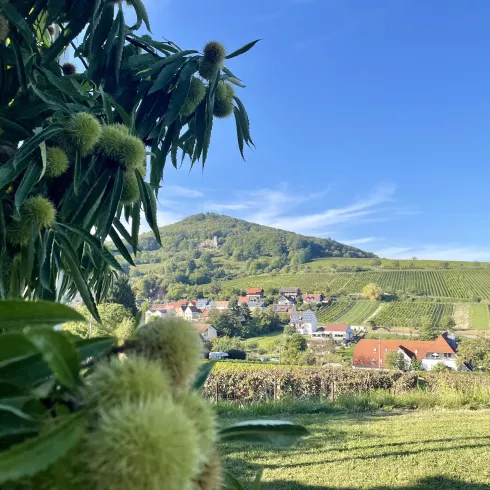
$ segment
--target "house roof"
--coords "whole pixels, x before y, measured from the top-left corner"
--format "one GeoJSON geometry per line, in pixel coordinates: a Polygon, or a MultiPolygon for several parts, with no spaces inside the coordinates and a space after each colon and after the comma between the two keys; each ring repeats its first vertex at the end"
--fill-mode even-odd
{"type": "Polygon", "coordinates": [[[303,294],[302,297],[303,301],[306,301],[319,302],[322,300],[323,296],[322,294],[303,294]]]}
{"type": "Polygon", "coordinates": [[[247,295],[253,295],[260,294],[264,292],[262,288],[249,288],[247,291],[247,295]]]}
{"type": "Polygon", "coordinates": [[[454,354],[456,350],[447,342],[447,334],[443,334],[433,341],[395,340],[362,339],[355,345],[353,360],[353,365],[361,367],[379,367],[379,359],[382,359],[381,365],[382,369],[387,367],[386,358],[386,353],[396,351],[401,348],[409,357],[415,357],[419,360],[422,360],[426,354],[432,352],[441,354],[448,353],[454,354]]]}
{"type": "Polygon", "coordinates": [[[326,332],[346,332],[349,326],[347,323],[345,324],[329,324],[323,327],[323,331],[326,332]]]}
{"type": "Polygon", "coordinates": [[[273,307],[273,311],[277,313],[294,313],[296,312],[295,305],[280,305],[274,304],[273,307]]]}
{"type": "Polygon", "coordinates": [[[170,302],[167,305],[167,307],[169,307],[177,309],[182,306],[186,306],[190,303],[195,305],[195,301],[183,300],[178,300],[180,301],[170,302]]]}
{"type": "Polygon", "coordinates": [[[249,302],[249,298],[248,297],[244,297],[240,296],[242,297],[238,297],[238,304],[248,303],[249,302]]]}
{"type": "Polygon", "coordinates": [[[281,288],[280,291],[281,294],[298,294],[300,293],[300,289],[296,287],[291,287],[293,288],[281,288]]]}
{"type": "Polygon", "coordinates": [[[187,309],[194,313],[199,313],[201,312],[197,307],[193,305],[189,305],[188,307],[187,305],[187,309]]]}
{"type": "Polygon", "coordinates": [[[197,324],[192,324],[195,329],[199,332],[204,332],[208,330],[208,329],[214,325],[210,324],[199,324],[195,323],[197,324]]]}
{"type": "Polygon", "coordinates": [[[216,306],[219,307],[228,307],[229,301],[215,301],[216,306]]]}
{"type": "Polygon", "coordinates": [[[197,307],[204,307],[208,304],[208,300],[204,298],[202,299],[198,299],[195,304],[196,304],[197,307]]]}
{"type": "Polygon", "coordinates": [[[151,311],[165,311],[167,308],[167,306],[163,304],[156,304],[151,307],[150,308],[151,311]]]}

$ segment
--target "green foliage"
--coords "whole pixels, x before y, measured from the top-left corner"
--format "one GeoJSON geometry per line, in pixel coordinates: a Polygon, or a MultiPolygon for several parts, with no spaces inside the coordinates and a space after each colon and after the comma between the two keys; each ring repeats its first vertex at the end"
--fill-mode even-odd
{"type": "Polygon", "coordinates": [[[419,336],[420,340],[434,340],[439,335],[435,328],[430,317],[424,317],[420,319],[419,336]]]}
{"type": "Polygon", "coordinates": [[[470,364],[474,369],[481,370],[490,370],[490,339],[486,338],[478,337],[471,339],[463,339],[458,346],[458,364],[466,363],[470,364]]]}
{"type": "MultiPolygon", "coordinates": [[[[202,56],[195,50],[182,50],[170,41],[155,41],[149,35],[136,33],[143,23],[149,28],[148,16],[141,0],[127,2],[138,18],[134,26],[128,26],[120,2],[94,1],[65,3],[42,0],[33,6],[21,0],[1,1],[0,37],[3,44],[0,65],[2,92],[0,99],[0,121],[2,140],[0,147],[0,206],[4,233],[0,263],[0,296],[49,299],[72,298],[78,291],[94,318],[99,320],[96,305],[104,299],[120,267],[114,257],[102,247],[108,236],[124,260],[132,264],[131,252],[136,252],[141,207],[158,245],[160,240],[156,218],[156,199],[166,161],[188,158],[192,167],[198,160],[204,164],[208,156],[212,129],[212,113],[217,83],[228,76],[224,63],[224,49],[216,41],[207,45],[202,56]],[[196,78],[201,60],[215,64],[208,84],[196,78]],[[123,211],[126,218],[133,216],[130,240],[120,220],[123,211]],[[69,54],[79,59],[84,69],[76,74],[74,59],[61,64],[59,60],[69,54]],[[149,157],[149,182],[145,182],[147,153],[149,157]]],[[[243,143],[252,144],[247,122],[236,136],[243,156],[243,143]]],[[[235,96],[233,106],[243,120],[248,117],[241,101],[235,96]]]]}
{"type": "Polygon", "coordinates": [[[373,283],[370,283],[363,287],[362,294],[363,297],[370,300],[371,301],[377,301],[381,299],[382,295],[382,291],[380,287],[373,283]]]}
{"type": "Polygon", "coordinates": [[[389,369],[401,370],[403,371],[407,370],[407,363],[404,355],[402,352],[394,351],[390,351],[386,356],[385,361],[389,369]]]}
{"type": "Polygon", "coordinates": [[[297,334],[292,334],[294,335],[289,335],[284,338],[283,343],[281,347],[281,363],[286,364],[299,364],[300,362],[302,353],[306,351],[307,345],[305,337],[301,335],[297,334]]]}
{"type": "MultiPolygon", "coordinates": [[[[0,484],[7,489],[32,488],[59,490],[67,488],[121,489],[134,488],[158,489],[163,487],[178,490],[190,487],[198,482],[200,487],[215,490],[221,476],[220,461],[216,454],[216,444],[219,437],[214,411],[184,379],[193,378],[199,365],[194,362],[194,353],[185,346],[199,341],[198,335],[190,325],[172,321],[155,332],[155,323],[139,329],[144,333],[116,348],[113,338],[80,339],[63,331],[38,327],[80,318],[79,314],[61,304],[41,302],[0,301],[0,331],[0,379],[7,380],[0,383],[0,412],[2,416],[2,430],[0,434],[0,484]],[[159,354],[158,361],[132,355],[135,349],[153,356],[159,354]],[[153,348],[148,344],[152,337],[156,342],[153,348]],[[172,352],[180,356],[189,354],[189,358],[177,358],[172,352]]],[[[230,427],[220,436],[225,439],[265,440],[281,444],[294,442],[307,432],[301,427],[281,422],[265,421],[244,424],[242,429],[230,427]]],[[[209,372],[210,362],[199,373],[199,389],[209,372]]]]}
{"type": "Polygon", "coordinates": [[[121,305],[130,310],[133,315],[136,315],[137,311],[135,299],[135,295],[132,289],[127,275],[120,274],[118,278],[114,281],[109,290],[106,300],[107,303],[116,303],[121,305]]]}

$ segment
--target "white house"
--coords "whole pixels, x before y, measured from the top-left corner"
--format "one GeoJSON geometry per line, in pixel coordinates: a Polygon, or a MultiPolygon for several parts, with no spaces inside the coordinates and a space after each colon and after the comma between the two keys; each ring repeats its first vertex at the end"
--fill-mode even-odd
{"type": "Polygon", "coordinates": [[[445,332],[436,339],[432,341],[365,339],[359,341],[355,346],[353,360],[353,367],[358,368],[385,369],[389,368],[389,358],[391,353],[395,352],[403,355],[407,370],[413,362],[417,361],[421,370],[432,370],[436,365],[441,363],[453,370],[458,370],[455,340],[452,336],[445,332]]]}
{"type": "Polygon", "coordinates": [[[318,338],[322,339],[331,338],[335,341],[339,342],[352,340],[353,336],[353,331],[351,326],[347,324],[330,324],[323,327],[323,330],[317,331],[312,334],[312,338],[318,338]]]}
{"type": "Polygon", "coordinates": [[[313,311],[308,310],[304,312],[299,312],[292,316],[290,324],[296,327],[296,332],[300,334],[306,334],[310,335],[318,330],[318,324],[316,316],[313,311]]]}
{"type": "Polygon", "coordinates": [[[210,341],[217,337],[217,332],[214,326],[210,324],[202,324],[196,323],[192,325],[195,329],[201,336],[204,340],[209,341],[210,341]]]}
{"type": "Polygon", "coordinates": [[[171,317],[175,316],[175,309],[171,308],[168,308],[164,305],[155,305],[149,309],[145,314],[145,323],[147,323],[153,319],[159,318],[162,319],[171,317]]]}
{"type": "Polygon", "coordinates": [[[277,303],[277,304],[282,306],[287,305],[293,305],[295,304],[295,300],[291,297],[283,295],[282,295],[278,298],[277,303]]]}
{"type": "Polygon", "coordinates": [[[185,308],[185,309],[183,318],[189,322],[191,322],[198,321],[201,311],[196,306],[190,305],[185,308]]]}
{"type": "Polygon", "coordinates": [[[263,301],[249,298],[248,305],[249,309],[252,311],[258,309],[262,311],[266,309],[266,307],[263,301]]]}

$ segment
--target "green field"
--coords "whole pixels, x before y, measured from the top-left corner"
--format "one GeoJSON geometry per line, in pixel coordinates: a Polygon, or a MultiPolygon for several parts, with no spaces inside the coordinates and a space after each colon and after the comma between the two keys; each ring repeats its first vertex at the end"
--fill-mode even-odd
{"type": "MultiPolygon", "coordinates": [[[[331,490],[336,489],[351,490],[358,489],[381,490],[482,490],[490,488],[490,410],[473,411],[454,411],[380,412],[356,415],[351,414],[337,415],[321,413],[294,415],[283,413],[267,418],[282,418],[305,425],[312,434],[292,449],[280,449],[262,445],[244,444],[221,444],[222,453],[226,456],[226,467],[234,473],[250,481],[258,467],[264,467],[262,490],[331,490]]],[[[220,419],[224,425],[245,419],[239,412],[220,419]]]]}
{"type": "Polygon", "coordinates": [[[490,269],[469,269],[467,270],[400,270],[388,271],[384,270],[352,273],[348,272],[302,273],[295,274],[259,275],[236,279],[223,283],[223,289],[228,290],[233,288],[245,290],[250,287],[275,288],[288,287],[299,287],[302,291],[309,292],[319,291],[328,294],[360,294],[364,286],[369,283],[374,283],[378,285],[385,291],[395,291],[399,293],[419,294],[433,297],[471,299],[476,298],[490,298],[490,269]]]}
{"type": "Polygon", "coordinates": [[[256,343],[258,346],[258,348],[266,349],[268,352],[272,352],[276,346],[277,348],[282,340],[283,333],[281,329],[280,331],[275,331],[263,336],[250,338],[245,341],[245,344],[256,343]]]}
{"type": "Polygon", "coordinates": [[[471,328],[479,330],[486,330],[490,328],[489,321],[490,321],[489,314],[489,309],[488,305],[484,304],[471,304],[470,314],[471,316],[471,328]]]}
{"type": "Polygon", "coordinates": [[[339,300],[324,308],[316,314],[319,324],[332,323],[348,323],[352,325],[364,325],[366,320],[380,307],[380,303],[373,303],[368,301],[339,300]]]}

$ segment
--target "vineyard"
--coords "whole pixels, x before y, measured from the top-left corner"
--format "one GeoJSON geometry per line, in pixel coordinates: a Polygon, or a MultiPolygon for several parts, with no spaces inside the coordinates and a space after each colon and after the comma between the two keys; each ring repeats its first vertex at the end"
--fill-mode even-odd
{"type": "Polygon", "coordinates": [[[319,324],[332,323],[348,323],[351,325],[364,325],[366,320],[380,307],[379,303],[373,303],[366,301],[341,300],[334,302],[317,313],[317,317],[319,324]]]}
{"type": "Polygon", "coordinates": [[[414,302],[392,302],[384,304],[382,309],[373,318],[377,325],[387,327],[396,326],[400,327],[413,328],[416,321],[426,317],[430,318],[431,322],[434,327],[439,327],[441,319],[445,316],[453,316],[454,312],[454,305],[450,303],[436,303],[414,302]]]}
{"type": "Polygon", "coordinates": [[[448,298],[473,299],[477,298],[490,299],[490,269],[474,269],[472,270],[406,270],[355,272],[343,272],[307,273],[251,276],[228,281],[222,285],[225,290],[234,289],[244,290],[249,287],[274,288],[289,287],[299,287],[302,291],[309,292],[317,291],[329,294],[359,294],[367,283],[376,283],[386,292],[392,292],[424,295],[433,297],[448,298]]]}

